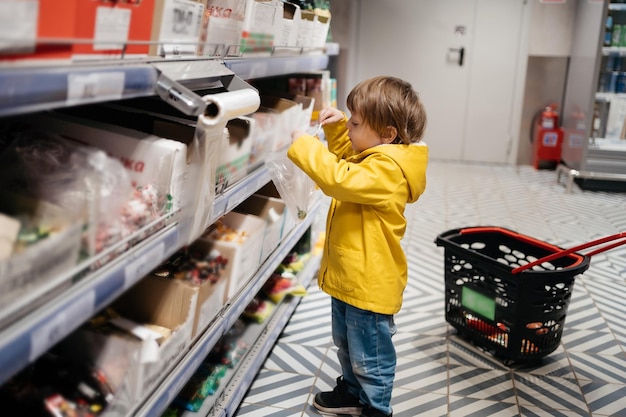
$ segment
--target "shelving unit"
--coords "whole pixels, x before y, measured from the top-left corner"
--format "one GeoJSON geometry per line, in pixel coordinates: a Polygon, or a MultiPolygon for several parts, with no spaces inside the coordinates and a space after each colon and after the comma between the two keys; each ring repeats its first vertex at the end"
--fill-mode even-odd
{"type": "MultiPolygon", "coordinates": [[[[144,405],[130,415],[150,417],[160,415],[172,401],[216,343],[232,326],[252,299],[261,289],[266,280],[279,265],[310,225],[315,213],[319,208],[319,202],[308,217],[291,232],[278,248],[237,295],[233,303],[227,305],[216,319],[195,343],[184,358],[168,375],[160,384],[156,392],[148,399],[144,405]]],[[[222,409],[231,409],[230,415],[236,409],[272,346],[298,303],[299,298],[291,298],[277,307],[271,319],[261,325],[253,325],[248,329],[245,339],[251,346],[247,354],[235,371],[224,377],[219,390],[216,394],[206,399],[201,410],[197,413],[186,412],[185,417],[215,415],[222,409]]],[[[299,281],[306,287],[317,270],[318,258],[312,258],[307,263],[305,268],[299,275],[299,281]]]]}
{"type": "MultiPolygon", "coordinates": [[[[112,61],[60,66],[46,66],[23,68],[0,68],[0,117],[5,118],[45,110],[138,97],[158,96],[187,115],[201,115],[207,104],[193,91],[218,85],[229,91],[252,87],[244,80],[287,74],[293,72],[325,69],[329,58],[320,52],[308,55],[277,56],[229,59],[223,58],[197,59],[112,61]]],[[[163,227],[95,272],[88,272],[69,288],[54,293],[42,301],[26,298],[12,309],[0,313],[0,385],[6,381],[80,326],[85,321],[114,300],[184,245],[181,238],[181,223],[188,221],[179,210],[158,219],[163,227]]],[[[309,226],[315,210],[292,231],[239,293],[231,299],[205,332],[196,339],[191,348],[160,382],[157,390],[141,403],[107,411],[104,415],[155,416],[164,411],[220,337],[229,329],[266,280],[309,226]]],[[[240,368],[232,380],[235,384],[249,384],[284,324],[295,307],[297,299],[279,308],[259,339],[260,343],[246,359],[248,365],[240,368]]],[[[263,167],[259,167],[218,195],[214,202],[212,222],[216,221],[270,181],[269,172],[263,167]]],[[[232,409],[245,390],[243,386],[229,387],[220,397],[220,402],[212,407],[214,411],[232,409]]],[[[91,259],[53,280],[63,282],[88,269],[91,259]]],[[[309,263],[303,280],[310,280],[315,261],[309,263]]]]}
{"type": "Polygon", "coordinates": [[[626,189],[626,143],[623,133],[626,115],[622,108],[626,110],[626,4],[620,3],[590,2],[580,6],[578,10],[576,30],[572,47],[572,58],[570,63],[564,110],[564,127],[565,133],[562,156],[563,163],[557,167],[557,181],[566,176],[567,191],[573,187],[574,180],[578,180],[580,185],[595,188],[626,189]]]}

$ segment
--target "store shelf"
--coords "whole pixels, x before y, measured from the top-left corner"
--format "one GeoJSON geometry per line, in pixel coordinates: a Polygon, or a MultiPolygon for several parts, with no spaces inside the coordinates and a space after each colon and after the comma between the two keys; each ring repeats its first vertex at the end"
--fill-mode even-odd
{"type": "MultiPolygon", "coordinates": [[[[88,318],[92,316],[170,256],[183,244],[180,237],[180,222],[176,221],[147,239],[95,272],[87,275],[79,282],[36,308],[32,306],[33,300],[26,298],[19,304],[29,308],[26,315],[13,319],[7,327],[0,330],[0,385],[78,327],[88,318]]],[[[271,180],[266,167],[259,167],[239,182],[223,191],[215,200],[213,222],[231,210],[271,180]]],[[[73,276],[86,268],[82,264],[55,280],[63,282],[71,280],[73,276]]],[[[6,317],[9,312],[3,311],[1,317],[6,317]]]]}
{"type": "Polygon", "coordinates": [[[563,114],[576,116],[563,118],[564,138],[560,164],[557,168],[557,183],[563,176],[567,178],[567,190],[571,191],[575,181],[581,188],[603,189],[606,184],[607,190],[624,189],[624,184],[618,184],[626,179],[626,155],[621,144],[615,142],[623,130],[623,118],[626,95],[623,91],[623,67],[626,57],[626,47],[618,43],[618,30],[622,30],[626,17],[626,3],[609,3],[607,13],[606,3],[599,2],[579,9],[580,15],[577,20],[583,23],[572,47],[580,57],[585,55],[586,59],[572,60],[568,69],[566,92],[563,102],[563,114]],[[621,46],[602,46],[606,42],[621,46]],[[589,89],[594,92],[589,97],[589,89]]]}
{"type": "Polygon", "coordinates": [[[132,251],[127,251],[105,266],[90,275],[20,319],[14,321],[0,332],[0,383],[3,383],[81,325],[85,321],[146,275],[164,259],[173,254],[179,246],[178,228],[174,223],[157,232],[134,247],[132,251]]]}
{"type": "Polygon", "coordinates": [[[230,186],[225,190],[221,192],[216,196],[213,211],[213,216],[211,224],[225,214],[231,211],[263,186],[268,183],[271,179],[269,172],[265,167],[260,167],[251,172],[242,180],[230,186]]]}
{"type": "Polygon", "coordinates": [[[258,78],[262,78],[287,74],[292,73],[326,69],[329,59],[327,55],[320,53],[316,54],[281,57],[266,57],[254,59],[226,59],[225,62],[226,67],[245,80],[258,78]]]}
{"type": "Polygon", "coordinates": [[[1,68],[0,73],[0,116],[20,114],[62,107],[150,95],[154,95],[158,77],[158,73],[155,67],[149,64],[122,64],[118,62],[106,64],[90,65],[21,67],[1,68]]]}
{"type": "MultiPolygon", "coordinates": [[[[140,59],[34,65],[0,65],[0,118],[59,108],[142,97],[156,96],[189,116],[197,116],[204,112],[207,103],[194,91],[218,88],[229,91],[252,87],[244,80],[322,69],[328,66],[328,56],[319,51],[301,52],[294,55],[232,58],[140,59]]],[[[163,228],[149,236],[97,270],[85,273],[86,267],[84,263],[50,283],[56,290],[49,292],[31,304],[36,297],[34,293],[20,301],[20,306],[0,311],[0,384],[3,384],[131,287],[179,249],[183,244],[189,219],[183,217],[184,209],[168,220],[163,228]],[[65,282],[69,285],[61,288],[55,282],[65,282]]],[[[172,364],[171,372],[164,372],[155,392],[139,404],[120,402],[121,407],[106,415],[137,416],[156,416],[165,410],[218,340],[233,324],[267,279],[310,225],[314,216],[309,216],[292,231],[265,263],[261,264],[257,273],[222,310],[205,332],[193,342],[191,349],[179,363],[172,364]]],[[[258,166],[240,181],[219,192],[215,198],[211,223],[229,212],[271,180],[269,173],[264,166],[258,166]]],[[[232,408],[238,395],[238,389],[224,397],[233,398],[232,402],[221,402],[219,407],[232,408]]],[[[282,317],[271,321],[287,320],[296,304],[291,307],[281,307],[282,317]]],[[[263,356],[251,360],[253,367],[262,364],[263,356]]],[[[268,331],[276,337],[280,333],[269,328],[263,332],[265,340],[268,331]]],[[[259,349],[266,354],[273,343],[269,344],[259,349]]]]}
{"type": "MultiPolygon", "coordinates": [[[[129,415],[150,417],[162,414],[171,403],[220,338],[229,330],[253,298],[261,289],[267,279],[288,254],[311,224],[320,205],[318,202],[313,208],[310,215],[295,227],[272,254],[259,268],[256,273],[225,307],[209,327],[194,343],[192,347],[176,366],[172,369],[158,385],[156,390],[137,410],[133,410],[129,415]]],[[[214,407],[207,401],[209,409],[214,407]]],[[[219,398],[218,394],[215,398],[219,398]]]]}
{"type": "Polygon", "coordinates": [[[172,60],[159,59],[98,61],[94,63],[81,62],[63,65],[15,66],[0,67],[0,117],[28,113],[56,108],[132,98],[158,95],[165,101],[189,116],[202,114],[206,104],[193,90],[213,87],[218,84],[230,91],[251,87],[243,80],[327,68],[328,56],[321,53],[296,55],[222,59],[218,58],[192,58],[172,60]]]}
{"type": "Polygon", "coordinates": [[[624,3],[609,3],[609,10],[622,11],[626,11],[626,4],[624,3]]]}

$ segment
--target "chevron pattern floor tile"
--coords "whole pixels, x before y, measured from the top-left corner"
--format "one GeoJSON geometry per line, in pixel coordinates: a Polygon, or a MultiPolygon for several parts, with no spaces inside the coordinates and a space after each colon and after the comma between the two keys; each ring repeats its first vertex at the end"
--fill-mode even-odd
{"type": "MultiPolygon", "coordinates": [[[[451,229],[479,225],[489,225],[505,227],[564,248],[626,230],[626,194],[585,190],[576,187],[570,192],[558,182],[554,171],[538,171],[528,166],[479,165],[435,161],[428,168],[428,189],[418,202],[407,207],[408,228],[403,244],[409,261],[409,279],[402,311],[395,317],[398,330],[394,342],[399,356],[392,403],[395,417],[468,417],[503,416],[626,417],[626,253],[626,245],[592,257],[591,267],[576,279],[558,348],[537,363],[507,364],[462,337],[446,322],[443,273],[443,249],[434,244],[437,235],[451,229]]],[[[340,370],[330,331],[330,299],[313,282],[271,352],[237,412],[237,417],[283,416],[292,417],[319,416],[311,403],[316,392],[333,389],[340,370]]]]}

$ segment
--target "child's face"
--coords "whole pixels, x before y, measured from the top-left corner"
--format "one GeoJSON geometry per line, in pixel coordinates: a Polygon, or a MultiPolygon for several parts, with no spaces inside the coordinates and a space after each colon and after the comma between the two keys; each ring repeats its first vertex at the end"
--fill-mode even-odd
{"type": "Polygon", "coordinates": [[[348,133],[350,139],[352,143],[352,147],[355,152],[360,152],[383,143],[381,136],[368,125],[364,122],[362,116],[353,113],[347,123],[348,133]]]}

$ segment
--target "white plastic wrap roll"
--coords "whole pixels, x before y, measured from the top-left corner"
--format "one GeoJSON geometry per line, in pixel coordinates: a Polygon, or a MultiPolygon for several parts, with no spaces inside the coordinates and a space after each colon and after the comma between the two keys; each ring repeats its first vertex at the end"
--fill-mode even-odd
{"type": "Polygon", "coordinates": [[[200,116],[201,121],[204,125],[209,126],[215,125],[216,126],[225,125],[228,121],[237,117],[253,113],[260,107],[260,96],[256,90],[249,88],[244,89],[221,93],[207,95],[202,98],[207,104],[204,114],[200,116]]]}
{"type": "Polygon", "coordinates": [[[205,113],[198,116],[194,143],[196,144],[198,151],[198,163],[192,165],[190,169],[194,171],[189,178],[196,178],[196,184],[189,187],[196,187],[190,197],[189,205],[192,209],[188,243],[198,238],[211,223],[213,215],[214,201],[216,195],[215,186],[215,169],[222,139],[228,133],[224,130],[229,120],[255,112],[260,107],[260,98],[258,92],[253,89],[244,89],[229,92],[207,95],[201,98],[208,104],[205,113]]]}

